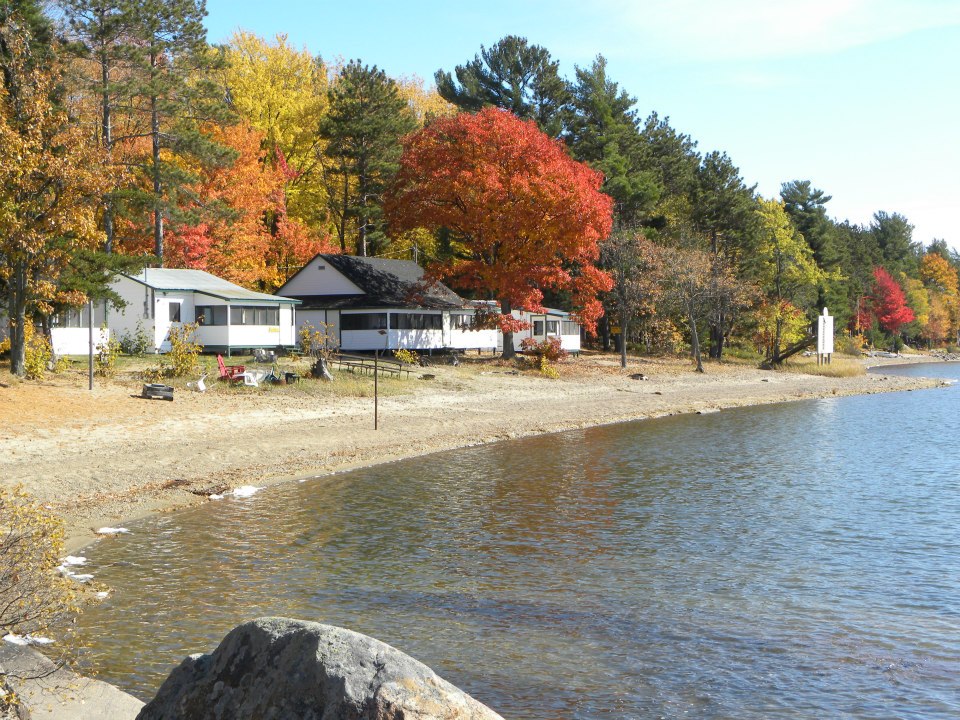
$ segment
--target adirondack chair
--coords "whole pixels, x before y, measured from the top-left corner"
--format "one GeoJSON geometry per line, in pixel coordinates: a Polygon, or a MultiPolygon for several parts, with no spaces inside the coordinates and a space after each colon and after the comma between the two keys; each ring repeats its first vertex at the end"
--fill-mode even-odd
{"type": "Polygon", "coordinates": [[[219,373],[219,379],[231,382],[236,382],[243,381],[246,368],[242,365],[226,365],[222,356],[218,353],[217,358],[219,373]]]}

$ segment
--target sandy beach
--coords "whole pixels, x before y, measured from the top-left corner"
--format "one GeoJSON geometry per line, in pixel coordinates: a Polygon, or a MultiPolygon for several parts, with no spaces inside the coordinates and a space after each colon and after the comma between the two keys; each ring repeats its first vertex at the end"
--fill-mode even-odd
{"type": "MultiPolygon", "coordinates": [[[[353,394],[317,396],[304,383],[277,391],[217,386],[205,394],[177,390],[175,402],[139,399],[140,381],[131,376],[98,382],[89,392],[85,376],[78,370],[37,383],[5,382],[0,388],[0,476],[8,483],[19,483],[66,520],[69,550],[93,540],[95,529],[206,501],[209,494],[245,485],[263,486],[307,475],[320,475],[438,451],[531,435],[632,420],[810,398],[916,389],[937,386],[939,381],[880,374],[837,377],[760,370],[745,364],[708,364],[706,374],[693,373],[687,360],[670,358],[635,360],[623,371],[613,355],[589,355],[563,362],[559,381],[488,360],[416,370],[410,380],[383,384],[386,396],[379,399],[380,429],[373,429],[373,397],[353,394]]],[[[902,359],[870,359],[867,364],[896,363],[902,359]]],[[[911,361],[936,360],[914,356],[911,361]]]]}

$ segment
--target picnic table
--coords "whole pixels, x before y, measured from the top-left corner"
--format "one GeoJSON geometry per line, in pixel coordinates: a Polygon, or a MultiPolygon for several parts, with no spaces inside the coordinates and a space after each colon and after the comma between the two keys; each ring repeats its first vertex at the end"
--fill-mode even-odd
{"type": "Polygon", "coordinates": [[[400,361],[393,358],[380,357],[376,359],[372,357],[340,353],[331,357],[331,363],[335,364],[339,369],[346,369],[364,374],[371,374],[376,370],[381,375],[391,375],[400,378],[404,372],[408,379],[411,371],[400,361]]]}

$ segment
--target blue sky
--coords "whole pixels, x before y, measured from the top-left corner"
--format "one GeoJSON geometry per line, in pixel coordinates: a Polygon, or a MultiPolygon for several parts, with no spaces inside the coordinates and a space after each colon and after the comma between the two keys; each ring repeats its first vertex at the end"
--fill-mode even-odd
{"type": "Polygon", "coordinates": [[[240,27],[268,38],[283,32],[292,42],[326,58],[358,58],[395,76],[416,74],[430,82],[436,69],[451,70],[509,33],[546,47],[570,78],[576,66],[588,66],[598,53],[607,57],[609,75],[635,98],[641,118],[653,111],[670,118],[672,127],[697,139],[700,151],[726,150],[749,184],[769,198],[777,195],[782,182],[804,178],[834,197],[827,207],[833,217],[867,225],[875,211],[901,212],[915,225],[914,238],[926,244],[936,236],[960,248],[960,0],[592,0],[486,0],[479,3],[370,1],[360,2],[207,0],[209,40],[223,43],[240,27]]]}

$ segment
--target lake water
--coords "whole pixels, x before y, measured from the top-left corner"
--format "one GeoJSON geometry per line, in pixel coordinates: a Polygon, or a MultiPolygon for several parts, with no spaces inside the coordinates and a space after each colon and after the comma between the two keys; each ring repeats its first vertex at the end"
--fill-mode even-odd
{"type": "MultiPolygon", "coordinates": [[[[949,389],[829,399],[617,425],[456,451],[265,490],[251,498],[221,501],[131,525],[132,534],[88,547],[89,571],[114,590],[109,599],[82,615],[80,633],[91,647],[87,660],[106,679],[146,699],[183,655],[211,650],[230,628],[255,616],[284,615],[340,625],[377,637],[410,654],[511,719],[606,718],[958,718],[960,712],[960,389],[949,389]]],[[[938,364],[883,371],[960,378],[960,364],[938,364]]]]}

